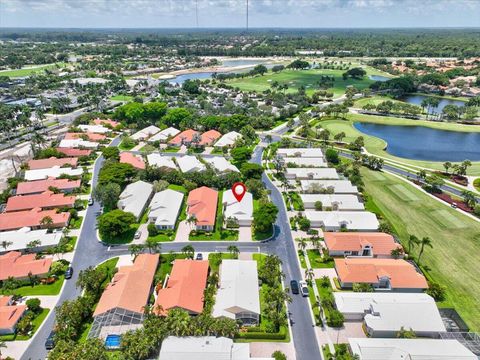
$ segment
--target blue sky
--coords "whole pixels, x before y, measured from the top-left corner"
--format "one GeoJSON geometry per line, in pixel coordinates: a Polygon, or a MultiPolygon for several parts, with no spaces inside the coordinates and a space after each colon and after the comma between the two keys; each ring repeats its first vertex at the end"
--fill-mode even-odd
{"type": "MultiPolygon", "coordinates": [[[[149,27],[153,28],[196,27],[195,9],[198,2],[199,27],[245,27],[245,18],[246,0],[0,0],[0,27],[71,27],[92,28],[113,27],[128,28],[149,27]]],[[[394,27],[480,27],[480,0],[249,0],[250,27],[308,27],[331,28],[394,27]]]]}

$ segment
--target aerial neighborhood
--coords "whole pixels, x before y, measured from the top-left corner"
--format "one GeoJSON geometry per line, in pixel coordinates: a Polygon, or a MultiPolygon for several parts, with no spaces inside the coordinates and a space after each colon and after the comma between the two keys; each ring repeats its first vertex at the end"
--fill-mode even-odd
{"type": "MultiPolygon", "coordinates": [[[[315,360],[477,360],[480,356],[480,115],[480,49],[478,28],[352,29],[248,29],[248,14],[266,8],[272,17],[290,8],[289,18],[312,12],[329,23],[329,17],[313,3],[304,1],[274,9],[270,3],[246,5],[247,29],[177,29],[184,20],[167,14],[181,2],[158,3],[164,18],[179,19],[173,29],[147,29],[151,16],[143,1],[136,4],[146,19],[143,28],[126,29],[58,29],[0,28],[0,359],[95,360],[315,360]]],[[[184,0],[182,11],[197,17],[208,8],[213,19],[234,6],[184,0]]],[[[331,2],[335,9],[365,8],[361,1],[331,2]]],[[[94,1],[98,12],[84,20],[103,19],[104,5],[94,1]]],[[[118,23],[118,9],[111,8],[111,19],[100,27],[118,23]]],[[[84,14],[83,3],[68,5],[69,12],[84,14]]],[[[66,0],[51,3],[45,12],[50,14],[66,0]]],[[[464,0],[450,6],[463,13],[464,0]]],[[[17,10],[8,3],[5,7],[14,18],[17,10]]],[[[401,5],[383,4],[390,12],[401,5]]],[[[445,4],[438,3],[435,11],[443,13],[445,4]]],[[[121,7],[134,13],[128,1],[121,7]]],[[[480,7],[471,2],[472,13],[480,7]]]]}

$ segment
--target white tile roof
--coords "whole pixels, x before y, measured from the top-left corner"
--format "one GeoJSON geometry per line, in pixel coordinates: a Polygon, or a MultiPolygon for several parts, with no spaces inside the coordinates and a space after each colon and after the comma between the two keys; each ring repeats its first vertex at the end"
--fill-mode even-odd
{"type": "Polygon", "coordinates": [[[327,167],[327,162],[323,159],[325,158],[317,157],[310,157],[306,158],[296,157],[286,157],[282,159],[288,168],[288,163],[292,163],[297,165],[298,166],[308,166],[323,167],[327,167]]]}
{"type": "Polygon", "coordinates": [[[287,168],[285,174],[288,179],[292,177],[298,179],[339,179],[339,176],[335,168],[287,168]]]}
{"type": "Polygon", "coordinates": [[[279,148],[277,151],[277,155],[284,157],[290,157],[315,158],[319,158],[317,157],[323,158],[323,154],[322,149],[318,148],[279,148]]]}
{"type": "Polygon", "coordinates": [[[258,281],[257,262],[253,260],[228,260],[222,260],[220,268],[220,282],[212,315],[216,317],[224,316],[235,320],[235,314],[242,312],[251,312],[256,314],[260,314],[259,290],[258,281]]]}
{"type": "Polygon", "coordinates": [[[82,124],[78,126],[82,131],[85,131],[93,133],[104,134],[110,131],[112,131],[111,130],[101,125],[84,125],[82,124]]]}
{"type": "Polygon", "coordinates": [[[352,185],[350,181],[346,180],[300,180],[301,186],[303,192],[308,192],[310,185],[315,184],[319,184],[322,188],[326,189],[333,186],[334,193],[347,193],[354,194],[358,193],[357,187],[352,185]]]}
{"type": "Polygon", "coordinates": [[[118,206],[122,208],[126,212],[131,212],[138,220],[146,206],[147,201],[148,201],[153,190],[153,186],[150,184],[143,181],[138,181],[128,185],[121,194],[118,202],[118,206]]]}
{"type": "Polygon", "coordinates": [[[237,139],[242,137],[242,135],[240,133],[233,131],[223,135],[215,144],[214,146],[218,147],[231,146],[234,144],[237,139]]]}
{"type": "Polygon", "coordinates": [[[157,153],[152,153],[147,155],[147,160],[150,166],[165,167],[173,169],[177,169],[172,157],[168,156],[163,156],[157,153]]]}
{"type": "Polygon", "coordinates": [[[62,139],[58,147],[63,148],[82,148],[95,149],[97,148],[99,144],[95,142],[87,141],[79,138],[77,139],[62,139]]]}
{"type": "Polygon", "coordinates": [[[5,249],[2,248],[2,251],[7,251],[22,250],[27,248],[27,244],[32,241],[39,240],[41,243],[40,247],[55,246],[59,243],[63,235],[61,231],[51,233],[47,233],[48,229],[32,230],[27,227],[14,231],[0,232],[0,243],[4,242],[4,241],[12,243],[5,249]]]}
{"type": "Polygon", "coordinates": [[[130,136],[132,139],[137,140],[144,140],[155,134],[159,132],[160,130],[159,128],[153,125],[151,125],[137,132],[130,136]]]}
{"type": "Polygon", "coordinates": [[[56,166],[51,168],[31,170],[25,170],[25,180],[31,181],[36,180],[46,179],[50,177],[53,178],[57,178],[63,174],[74,176],[79,176],[83,174],[83,169],[79,168],[73,169],[69,167],[62,167],[56,166]]]}
{"type": "Polygon", "coordinates": [[[402,326],[407,330],[411,329],[417,332],[445,332],[446,330],[437,307],[433,298],[424,293],[378,293],[372,292],[368,293],[352,292],[334,292],[334,296],[337,308],[340,312],[348,314],[363,314],[369,312],[363,317],[367,326],[375,331],[385,331],[398,332],[402,326]]]}
{"type": "Polygon", "coordinates": [[[190,172],[196,172],[203,171],[206,169],[205,165],[198,160],[195,156],[187,155],[184,156],[176,158],[177,163],[181,171],[185,173],[190,172]]]}
{"type": "Polygon", "coordinates": [[[309,219],[313,223],[322,223],[327,229],[344,227],[350,230],[363,230],[374,231],[378,230],[379,223],[374,213],[362,211],[305,211],[305,217],[309,219]]]}
{"type": "Polygon", "coordinates": [[[163,142],[181,132],[178,129],[171,127],[168,128],[163,130],[159,132],[150,138],[149,137],[148,142],[152,142],[159,141],[163,142]]]}
{"type": "Polygon", "coordinates": [[[175,226],[176,221],[181,207],[184,195],[183,193],[170,189],[166,189],[166,190],[156,193],[152,199],[150,204],[150,208],[149,219],[155,219],[155,225],[160,226],[175,226]]]}
{"type": "Polygon", "coordinates": [[[219,156],[214,156],[216,157],[205,158],[203,159],[207,162],[212,165],[213,168],[220,172],[230,171],[239,172],[238,168],[232,164],[223,157],[219,156]]]}
{"type": "Polygon", "coordinates": [[[364,204],[360,202],[358,196],[353,194],[299,194],[300,197],[305,205],[309,203],[311,204],[317,201],[322,202],[323,208],[328,207],[333,207],[334,203],[336,205],[338,210],[364,210],[364,204]]]}
{"type": "Polygon", "coordinates": [[[358,355],[361,360],[454,360],[479,360],[474,354],[458,341],[449,339],[432,339],[420,338],[414,339],[382,338],[349,338],[348,340],[353,353],[358,355]]]}
{"type": "Polygon", "coordinates": [[[252,193],[246,192],[240,203],[233,195],[232,190],[228,190],[223,193],[222,203],[226,206],[224,213],[225,218],[231,217],[235,217],[239,220],[253,220],[253,198],[252,193]]]}

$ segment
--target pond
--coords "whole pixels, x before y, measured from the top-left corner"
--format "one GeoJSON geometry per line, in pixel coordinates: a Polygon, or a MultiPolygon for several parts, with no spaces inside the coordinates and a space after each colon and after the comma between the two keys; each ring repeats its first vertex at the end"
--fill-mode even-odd
{"type": "Polygon", "coordinates": [[[174,84],[182,84],[187,80],[194,80],[198,79],[202,80],[206,79],[210,79],[213,73],[214,72],[194,72],[196,73],[191,73],[187,74],[179,75],[172,79],[169,79],[168,82],[174,84]]]}
{"type": "Polygon", "coordinates": [[[386,81],[391,79],[388,77],[383,76],[379,75],[369,75],[369,79],[375,81],[385,82],[386,81]]]}
{"type": "MultiPolygon", "coordinates": [[[[434,109],[434,112],[438,113],[442,113],[443,108],[447,105],[465,106],[465,102],[461,100],[454,100],[446,98],[442,98],[438,97],[440,101],[438,107],[434,109]]],[[[408,103],[420,106],[424,98],[428,98],[431,96],[425,95],[416,94],[414,95],[407,95],[399,99],[402,101],[407,102],[409,102],[408,103]]]]}
{"type": "Polygon", "coordinates": [[[442,162],[447,161],[462,161],[466,159],[473,161],[480,161],[480,133],[459,132],[434,129],[422,126],[403,126],[363,123],[355,122],[354,127],[362,133],[380,138],[386,141],[388,145],[386,150],[389,154],[400,157],[416,160],[438,161],[442,162]]]}
{"type": "Polygon", "coordinates": [[[247,66],[254,66],[266,62],[266,60],[245,59],[244,59],[233,59],[229,60],[223,60],[222,62],[222,66],[227,67],[247,66]]]}

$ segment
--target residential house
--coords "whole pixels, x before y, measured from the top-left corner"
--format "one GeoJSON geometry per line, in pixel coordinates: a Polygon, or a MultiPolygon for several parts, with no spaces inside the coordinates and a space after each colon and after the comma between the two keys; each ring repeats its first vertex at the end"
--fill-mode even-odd
{"type": "Polygon", "coordinates": [[[159,229],[175,229],[176,222],[182,206],[184,195],[182,192],[175,191],[171,189],[167,189],[157,193],[154,195],[150,204],[150,211],[148,216],[149,222],[154,224],[159,229]]]}
{"type": "Polygon", "coordinates": [[[212,129],[205,132],[201,134],[201,140],[199,144],[199,145],[204,146],[212,146],[222,135],[221,133],[216,130],[212,129]]]}
{"type": "Polygon", "coordinates": [[[353,186],[351,182],[347,180],[300,180],[301,188],[303,193],[324,193],[347,194],[357,194],[359,189],[355,186],[353,186]]]}
{"type": "Polygon", "coordinates": [[[175,137],[168,141],[168,145],[169,144],[173,146],[179,146],[184,145],[188,146],[194,139],[195,135],[196,136],[201,134],[195,130],[189,129],[177,134],[175,137]]]}
{"type": "Polygon", "coordinates": [[[0,232],[0,244],[5,244],[8,246],[0,248],[0,252],[17,251],[22,251],[28,249],[37,252],[58,245],[63,235],[62,231],[50,232],[46,229],[32,230],[28,227],[24,227],[14,231],[8,231],[0,232]],[[34,241],[39,241],[40,243],[34,249],[30,249],[28,245],[34,241]]]}
{"type": "Polygon", "coordinates": [[[145,163],[142,158],[141,156],[128,152],[121,152],[119,161],[122,163],[126,163],[129,164],[138,169],[145,169],[145,163]]]}
{"type": "Polygon", "coordinates": [[[284,173],[286,178],[290,180],[310,180],[331,179],[339,179],[339,175],[334,168],[287,168],[284,173]]]}
{"type": "Polygon", "coordinates": [[[41,278],[46,277],[50,269],[52,262],[52,258],[44,258],[36,259],[36,254],[30,254],[22,255],[22,253],[17,251],[13,251],[0,256],[0,282],[11,277],[20,280],[29,278],[29,276],[33,276],[41,278]]]}
{"type": "Polygon", "coordinates": [[[321,228],[327,231],[338,231],[346,229],[353,231],[377,231],[380,224],[379,223],[374,213],[362,211],[305,211],[304,215],[310,222],[312,228],[321,228]]]}
{"type": "Polygon", "coordinates": [[[81,176],[83,173],[83,169],[79,168],[73,169],[69,167],[62,167],[56,166],[49,168],[45,169],[27,170],[25,172],[24,178],[28,181],[32,181],[45,179],[52,178],[57,178],[62,175],[77,176],[81,176]]]}
{"type": "Polygon", "coordinates": [[[353,355],[357,355],[359,360],[379,360],[383,359],[394,360],[418,360],[422,359],[435,360],[478,360],[478,357],[457,340],[449,339],[439,339],[417,338],[413,339],[395,338],[387,338],[383,339],[379,338],[349,338],[348,340],[350,349],[353,355]]]}
{"type": "Polygon", "coordinates": [[[33,229],[50,228],[59,228],[67,226],[70,218],[70,213],[66,212],[59,213],[55,210],[42,210],[37,208],[26,211],[22,211],[11,213],[4,213],[0,214],[0,231],[18,230],[25,227],[29,227],[33,229]],[[49,218],[52,220],[51,224],[43,223],[45,218],[49,218]]]}
{"type": "Polygon", "coordinates": [[[157,267],[159,263],[159,254],[140,254],[136,256],[133,265],[123,266],[119,267],[112,280],[107,286],[102,294],[93,314],[94,320],[88,336],[103,339],[110,335],[120,335],[130,330],[135,330],[143,325],[144,307],[148,304],[152,290],[152,285],[157,267]]]}
{"type": "Polygon", "coordinates": [[[78,138],[74,139],[65,139],[61,140],[59,144],[59,148],[63,149],[64,148],[78,148],[95,149],[99,146],[97,142],[88,141],[78,138]]]}
{"type": "Polygon", "coordinates": [[[396,249],[402,250],[398,257],[403,257],[403,247],[395,241],[392,235],[378,232],[324,232],[324,240],[330,256],[354,256],[380,258],[392,258],[391,252],[396,249]]]}
{"type": "Polygon", "coordinates": [[[287,168],[304,167],[311,167],[320,168],[327,167],[328,165],[324,158],[320,157],[287,157],[281,158],[280,156],[280,158],[287,168]]]}
{"type": "Polygon", "coordinates": [[[203,311],[204,303],[204,291],[206,287],[209,268],[209,261],[187,260],[177,259],[174,262],[170,276],[169,276],[165,286],[158,291],[154,309],[157,314],[166,314],[170,309],[177,308],[183,309],[192,315],[198,315],[203,311]]]}
{"type": "Polygon", "coordinates": [[[232,147],[238,139],[242,138],[242,136],[239,132],[232,131],[225,134],[216,142],[214,146],[217,147],[232,147]]]}
{"type": "Polygon", "coordinates": [[[238,168],[223,157],[219,156],[214,156],[216,157],[205,158],[204,160],[208,163],[217,171],[221,173],[228,172],[228,171],[239,172],[238,168]]]}
{"type": "Polygon", "coordinates": [[[175,136],[181,132],[178,129],[171,127],[168,128],[163,130],[148,139],[148,142],[151,143],[158,141],[162,143],[168,142],[167,141],[167,140],[175,136]]]}
{"type": "Polygon", "coordinates": [[[232,190],[227,190],[223,193],[222,204],[223,202],[224,219],[233,218],[237,220],[239,226],[251,226],[253,219],[253,197],[250,192],[246,192],[241,200],[242,201],[238,201],[233,194],[232,190]]]}
{"type": "Polygon", "coordinates": [[[121,124],[120,123],[116,121],[114,121],[110,119],[100,119],[98,118],[92,121],[96,125],[108,125],[113,128],[117,128],[116,127],[121,124]]]}
{"type": "Polygon", "coordinates": [[[62,167],[67,166],[65,167],[77,168],[78,158],[61,158],[51,157],[47,159],[32,160],[28,161],[27,165],[29,170],[46,169],[54,167],[62,167]]]}
{"type": "Polygon", "coordinates": [[[90,156],[92,152],[92,150],[84,149],[79,149],[67,147],[57,147],[56,150],[66,155],[66,156],[73,157],[90,156]]]}
{"type": "Polygon", "coordinates": [[[151,125],[131,135],[130,138],[134,140],[141,141],[145,140],[156,134],[160,132],[160,128],[157,127],[153,125],[151,125]]]}
{"type": "Polygon", "coordinates": [[[16,331],[16,326],[27,310],[27,305],[14,305],[13,296],[0,296],[0,335],[14,334],[16,331]]]}
{"type": "Polygon", "coordinates": [[[45,210],[66,207],[73,207],[75,203],[76,197],[74,196],[66,196],[62,193],[56,194],[49,190],[48,190],[40,194],[24,195],[19,195],[10,197],[7,202],[5,210],[7,212],[11,212],[29,210],[34,208],[38,208],[45,210]]]}
{"type": "Polygon", "coordinates": [[[16,195],[24,195],[39,194],[44,192],[52,188],[57,189],[64,193],[70,193],[75,190],[80,188],[81,184],[81,180],[58,179],[48,178],[44,180],[30,181],[18,183],[16,191],[16,195]]]}
{"type": "Polygon", "coordinates": [[[210,188],[204,186],[190,191],[187,201],[187,215],[195,218],[195,222],[194,229],[199,230],[214,231],[215,225],[218,197],[218,192],[210,188]]]}
{"type": "Polygon", "coordinates": [[[402,328],[405,330],[413,330],[418,337],[437,337],[439,333],[446,332],[446,329],[434,299],[428,295],[423,293],[414,294],[408,293],[387,293],[365,292],[334,292],[334,296],[336,307],[348,320],[363,320],[366,331],[370,337],[382,337],[389,338],[396,337],[398,333],[402,328]]]}
{"type": "Polygon", "coordinates": [[[126,186],[126,187],[120,195],[118,203],[118,208],[126,212],[132,213],[138,222],[142,216],[151,197],[153,192],[153,188],[152,184],[147,183],[143,181],[137,181],[126,186]]]}
{"type": "Polygon", "coordinates": [[[242,325],[258,325],[260,318],[260,309],[259,290],[257,264],[256,260],[233,260],[223,259],[219,269],[220,280],[212,315],[217,318],[223,316],[241,322],[242,325]]]}
{"type": "Polygon", "coordinates": [[[95,142],[99,142],[108,138],[104,135],[90,132],[82,133],[75,133],[69,132],[65,134],[64,140],[76,140],[81,139],[87,141],[95,142]]]}
{"type": "Polygon", "coordinates": [[[77,126],[83,131],[88,133],[101,134],[105,134],[111,131],[112,130],[105,127],[102,125],[86,125],[82,124],[77,126]]]}
{"type": "Polygon", "coordinates": [[[200,337],[180,337],[168,336],[162,343],[159,356],[159,360],[188,360],[192,359],[199,360],[275,360],[272,358],[252,358],[250,355],[250,344],[246,343],[234,343],[233,340],[225,337],[216,337],[212,336],[200,337]]]}
{"type": "Polygon", "coordinates": [[[196,172],[198,172],[206,170],[206,167],[203,163],[198,160],[196,156],[188,155],[183,155],[185,156],[177,157],[176,160],[177,164],[180,169],[183,173],[196,172]]]}
{"type": "Polygon", "coordinates": [[[342,288],[352,288],[354,283],[365,284],[371,284],[375,289],[384,290],[410,292],[420,292],[429,287],[425,278],[417,268],[409,262],[402,259],[392,259],[370,258],[358,257],[356,258],[349,258],[335,259],[335,267],[339,282],[342,288]]]}
{"type": "Polygon", "coordinates": [[[277,151],[277,155],[283,158],[289,157],[310,158],[324,158],[323,152],[321,148],[279,148],[277,151]]]}
{"type": "Polygon", "coordinates": [[[159,168],[169,168],[167,169],[177,170],[177,165],[176,167],[174,160],[173,162],[173,157],[169,156],[165,156],[161,154],[157,153],[152,153],[147,155],[147,161],[150,166],[155,166],[159,168]]]}
{"type": "Polygon", "coordinates": [[[302,201],[305,209],[316,209],[315,203],[321,202],[323,210],[342,211],[364,211],[364,204],[360,201],[358,196],[353,194],[299,194],[302,201]]]}

